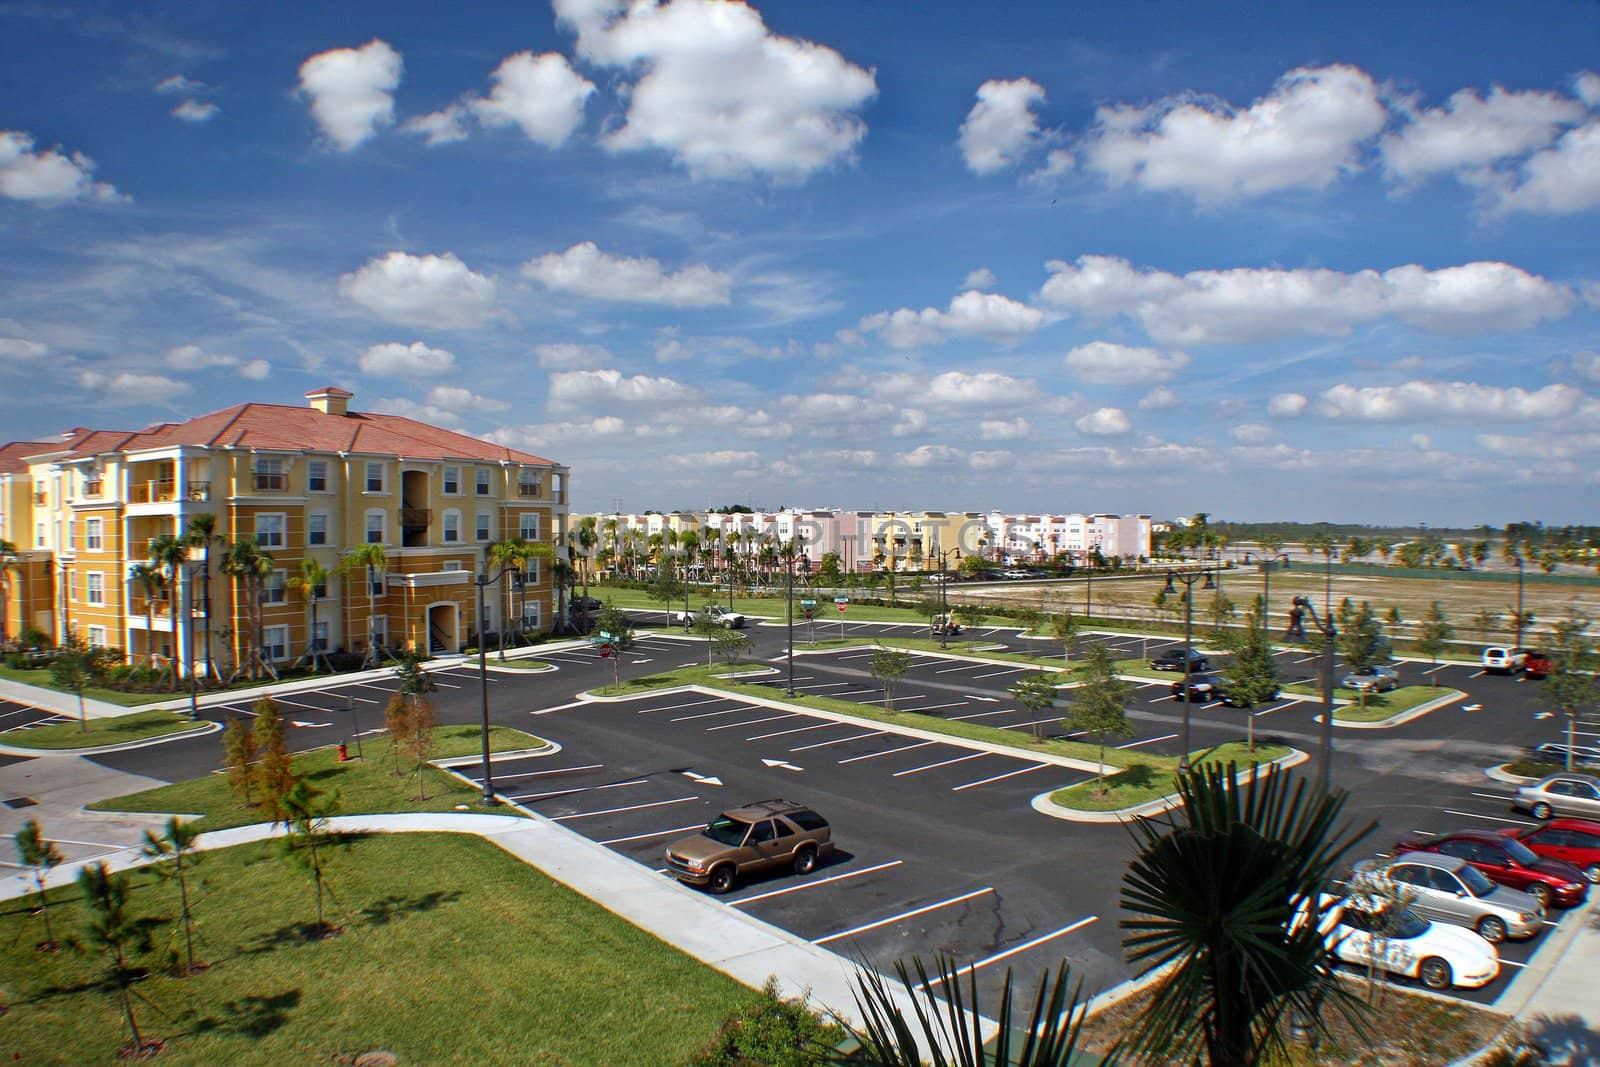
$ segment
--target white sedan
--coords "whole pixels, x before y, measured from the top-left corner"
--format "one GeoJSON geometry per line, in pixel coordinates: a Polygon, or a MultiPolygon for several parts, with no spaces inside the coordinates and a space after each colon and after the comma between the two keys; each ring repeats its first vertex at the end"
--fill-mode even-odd
{"type": "Polygon", "coordinates": [[[1344,902],[1333,908],[1329,939],[1339,960],[1366,968],[1375,964],[1383,971],[1415,978],[1429,989],[1478,988],[1491,982],[1500,973],[1497,949],[1470,929],[1429,921],[1408,908],[1385,912],[1364,911],[1344,902]]]}

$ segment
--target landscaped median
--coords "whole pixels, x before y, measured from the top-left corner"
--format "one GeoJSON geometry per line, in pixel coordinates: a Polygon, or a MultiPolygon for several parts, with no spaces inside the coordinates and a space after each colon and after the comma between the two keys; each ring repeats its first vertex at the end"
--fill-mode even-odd
{"type": "MultiPolygon", "coordinates": [[[[430,765],[424,772],[426,799],[421,799],[416,764],[403,753],[395,754],[386,737],[367,738],[360,750],[363,757],[340,762],[333,747],[300,753],[293,758],[293,771],[319,790],[340,793],[339,814],[373,814],[452,811],[475,802],[481,794],[478,786],[430,765]]],[[[91,805],[91,810],[150,813],[173,813],[200,817],[199,830],[209,831],[270,820],[271,814],[258,807],[247,807],[227,775],[217,774],[179,782],[91,805]]],[[[472,724],[437,728],[432,758],[441,760],[481,753],[481,728],[472,724]]],[[[494,726],[490,731],[491,753],[555,748],[543,739],[509,727],[494,726]]],[[[514,808],[500,808],[501,814],[519,814],[514,808]]],[[[353,758],[358,750],[350,745],[349,753],[353,758]]]]}
{"type": "Polygon", "coordinates": [[[485,661],[486,668],[490,670],[504,670],[520,672],[548,672],[557,669],[552,665],[542,660],[530,659],[516,659],[510,658],[502,660],[492,658],[485,661]]]}
{"type": "MultiPolygon", "coordinates": [[[[1074,812],[1098,813],[1118,817],[1151,814],[1174,803],[1173,776],[1177,768],[1176,759],[1142,756],[1133,765],[1101,782],[1092,780],[1048,794],[1048,804],[1074,812]]],[[[1285,745],[1258,744],[1252,749],[1244,742],[1231,742],[1192,754],[1193,765],[1235,763],[1244,771],[1252,766],[1282,760],[1287,765],[1297,761],[1290,758],[1300,754],[1285,745]]]]}
{"type": "Polygon", "coordinates": [[[77,721],[61,723],[6,733],[1,747],[18,751],[33,750],[44,752],[76,752],[129,745],[183,734],[213,732],[219,728],[209,721],[197,722],[170,710],[151,710],[105,718],[89,719],[86,724],[77,721]]]}
{"type": "Polygon", "coordinates": [[[1335,712],[1335,722],[1340,725],[1381,727],[1399,724],[1448,704],[1465,696],[1463,692],[1449,687],[1407,686],[1384,693],[1368,695],[1363,705],[1359,700],[1359,694],[1343,689],[1336,689],[1336,700],[1345,699],[1344,694],[1349,693],[1349,703],[1338,706],[1335,712]]]}

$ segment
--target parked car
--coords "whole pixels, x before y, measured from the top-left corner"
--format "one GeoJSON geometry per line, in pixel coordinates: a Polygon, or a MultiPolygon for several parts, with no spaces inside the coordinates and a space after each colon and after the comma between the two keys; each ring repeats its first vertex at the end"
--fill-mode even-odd
{"type": "Polygon", "coordinates": [[[935,616],[931,623],[931,632],[934,637],[959,635],[962,631],[962,625],[950,616],[946,615],[935,616]]]}
{"type": "Polygon", "coordinates": [[[1568,752],[1572,754],[1572,762],[1575,767],[1600,767],[1600,746],[1582,745],[1570,745],[1560,742],[1546,742],[1531,747],[1530,754],[1536,760],[1565,766],[1568,752]]]}
{"type": "Polygon", "coordinates": [[[1378,871],[1408,894],[1410,907],[1423,917],[1473,929],[1486,940],[1496,944],[1508,938],[1529,939],[1541,931],[1545,910],[1531,895],[1492,882],[1466,860],[1434,853],[1414,852],[1402,854],[1391,862],[1367,861],[1357,869],[1378,871]]]}
{"type": "Polygon", "coordinates": [[[1415,978],[1430,989],[1478,988],[1492,981],[1499,973],[1499,955],[1494,946],[1470,930],[1429,920],[1408,907],[1377,912],[1356,907],[1346,900],[1332,909],[1328,941],[1336,956],[1346,963],[1367,967],[1375,965],[1384,972],[1415,978]]]}
{"type": "MultiPolygon", "coordinates": [[[[1231,678],[1223,677],[1223,687],[1220,696],[1225,705],[1234,708],[1247,708],[1254,705],[1240,696],[1231,678]]],[[[1280,690],[1275,686],[1262,698],[1264,702],[1278,699],[1280,690]]]]}
{"type": "MultiPolygon", "coordinates": [[[[1196,701],[1207,702],[1222,698],[1224,683],[1220,676],[1208,673],[1192,673],[1188,676],[1189,688],[1189,699],[1191,703],[1196,701]]],[[[1182,701],[1184,693],[1184,680],[1180,679],[1173,682],[1170,687],[1173,698],[1182,701]]]]}
{"type": "Polygon", "coordinates": [[[1527,656],[1527,649],[1502,646],[1488,646],[1482,653],[1481,664],[1484,671],[1491,673],[1511,674],[1523,669],[1527,656]]]}
{"type": "Polygon", "coordinates": [[[1591,883],[1600,883],[1600,821],[1566,818],[1556,818],[1536,827],[1506,828],[1499,832],[1518,841],[1537,855],[1565,862],[1580,869],[1591,883]]]}
{"type": "Polygon", "coordinates": [[[809,874],[833,848],[829,822],[809,807],[777,798],[748,804],[720,814],[699,833],[671,843],[664,852],[668,868],[680,881],[721,894],[730,891],[741,876],[780,866],[789,866],[798,874],[809,874]]]}
{"type": "Polygon", "coordinates": [[[1398,672],[1394,668],[1378,665],[1362,668],[1344,677],[1340,683],[1341,687],[1358,691],[1371,692],[1382,692],[1396,689],[1400,685],[1398,672]]]}
{"type": "Polygon", "coordinates": [[[1549,819],[1553,814],[1583,818],[1600,818],[1600,779],[1584,774],[1557,773],[1531,784],[1519,786],[1516,790],[1512,802],[1513,809],[1527,812],[1540,820],[1549,819]]]}
{"type": "Polygon", "coordinates": [[[605,606],[600,598],[576,595],[570,598],[570,613],[580,613],[584,611],[598,611],[605,606]]]}
{"type": "Polygon", "coordinates": [[[1551,661],[1546,653],[1536,650],[1528,650],[1525,656],[1522,668],[1524,677],[1532,679],[1543,679],[1549,676],[1553,668],[1551,661]]]}
{"type": "MultiPolygon", "coordinates": [[[[1156,670],[1184,671],[1185,651],[1182,647],[1167,650],[1159,654],[1150,661],[1151,667],[1156,670]]],[[[1208,671],[1210,666],[1209,659],[1197,650],[1190,648],[1188,652],[1189,669],[1191,673],[1208,671]]]]}
{"type": "Polygon", "coordinates": [[[728,628],[744,628],[747,619],[743,614],[712,604],[700,609],[695,609],[683,614],[680,620],[685,629],[692,628],[701,616],[711,619],[713,622],[728,628]]]}
{"type": "Polygon", "coordinates": [[[1561,860],[1541,857],[1514,837],[1488,830],[1465,830],[1433,837],[1413,835],[1401,839],[1395,846],[1395,852],[1430,852],[1464,859],[1494,882],[1528,893],[1547,909],[1552,906],[1570,908],[1582,904],[1588,896],[1588,880],[1578,868],[1561,860]]]}

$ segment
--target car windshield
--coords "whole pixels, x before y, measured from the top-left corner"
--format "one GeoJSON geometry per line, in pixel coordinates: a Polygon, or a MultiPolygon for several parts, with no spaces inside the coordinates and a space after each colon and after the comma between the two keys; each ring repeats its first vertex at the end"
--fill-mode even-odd
{"type": "Polygon", "coordinates": [[[1469,865],[1462,868],[1455,873],[1475,897],[1485,897],[1491,894],[1496,887],[1487,877],[1474,867],[1469,865]]]}
{"type": "Polygon", "coordinates": [[[720,843],[736,847],[742,844],[750,828],[750,824],[721,814],[707,826],[703,832],[707,836],[720,843]]]}
{"type": "Polygon", "coordinates": [[[1410,908],[1403,908],[1393,916],[1391,922],[1392,936],[1398,939],[1410,939],[1420,936],[1428,930],[1430,922],[1420,916],[1410,908]]]}
{"type": "Polygon", "coordinates": [[[1537,863],[1539,857],[1517,839],[1508,837],[1501,843],[1505,851],[1514,861],[1523,866],[1531,866],[1537,863]]]}

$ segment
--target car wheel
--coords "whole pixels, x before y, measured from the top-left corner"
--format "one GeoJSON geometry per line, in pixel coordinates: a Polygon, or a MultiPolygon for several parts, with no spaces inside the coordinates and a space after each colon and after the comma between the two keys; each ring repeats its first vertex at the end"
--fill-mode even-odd
{"type": "Polygon", "coordinates": [[[1553,894],[1549,886],[1537,883],[1529,887],[1528,891],[1544,909],[1549,910],[1552,903],[1553,894]]]}
{"type": "Polygon", "coordinates": [[[711,872],[708,883],[708,888],[711,893],[719,895],[729,892],[733,887],[735,879],[734,869],[729,865],[724,865],[716,868],[711,872]]]}
{"type": "Polygon", "coordinates": [[[1484,916],[1478,923],[1476,929],[1481,937],[1493,944],[1503,943],[1507,936],[1507,929],[1504,921],[1495,916],[1484,916]]]}
{"type": "Polygon", "coordinates": [[[1551,806],[1545,802],[1538,802],[1532,806],[1531,813],[1535,819],[1543,821],[1549,819],[1553,813],[1551,806]]]}
{"type": "Polygon", "coordinates": [[[809,874],[817,868],[818,856],[816,848],[809,846],[803,846],[795,854],[793,863],[794,873],[802,875],[809,874]]]}
{"type": "Polygon", "coordinates": [[[1588,880],[1592,883],[1600,884],[1600,863],[1594,863],[1586,867],[1584,872],[1588,880]]]}
{"type": "Polygon", "coordinates": [[[1434,990],[1442,990],[1447,989],[1452,985],[1453,979],[1452,969],[1446,961],[1437,957],[1429,957],[1420,962],[1418,974],[1421,981],[1427,988],[1434,990]]]}

